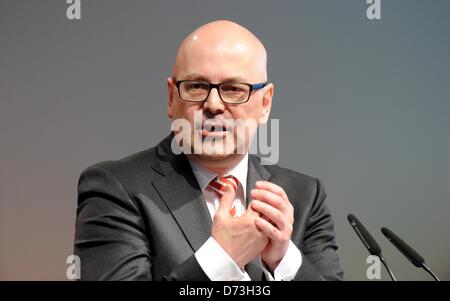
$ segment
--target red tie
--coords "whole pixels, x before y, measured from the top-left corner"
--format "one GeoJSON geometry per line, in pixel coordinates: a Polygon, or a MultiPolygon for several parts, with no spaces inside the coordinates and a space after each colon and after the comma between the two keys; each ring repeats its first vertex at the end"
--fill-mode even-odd
{"type": "MultiPolygon", "coordinates": [[[[219,198],[224,194],[225,188],[229,184],[233,189],[235,193],[237,191],[238,183],[239,183],[238,179],[233,176],[228,176],[226,177],[218,178],[219,177],[214,178],[209,184],[209,187],[215,192],[216,192],[219,198]]],[[[236,209],[233,204],[233,206],[231,210],[230,209],[230,213],[234,218],[236,215],[236,209]]]]}

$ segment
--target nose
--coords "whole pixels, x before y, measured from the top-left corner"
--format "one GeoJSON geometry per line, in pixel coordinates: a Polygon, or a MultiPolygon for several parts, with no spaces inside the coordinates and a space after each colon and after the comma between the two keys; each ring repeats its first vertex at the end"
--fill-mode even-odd
{"type": "Polygon", "coordinates": [[[211,89],[210,93],[203,106],[206,112],[211,114],[212,115],[216,115],[224,112],[225,108],[225,105],[220,98],[218,91],[219,90],[212,88],[214,89],[211,89]]]}

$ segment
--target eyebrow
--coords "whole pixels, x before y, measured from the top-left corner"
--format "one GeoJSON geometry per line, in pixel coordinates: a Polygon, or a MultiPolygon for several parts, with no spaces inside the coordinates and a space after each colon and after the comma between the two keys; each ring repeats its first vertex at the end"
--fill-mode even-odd
{"type": "MultiPolygon", "coordinates": [[[[208,77],[206,77],[202,75],[195,73],[193,73],[186,76],[185,76],[184,80],[196,80],[208,82],[210,83],[211,82],[208,77]]],[[[239,82],[244,83],[248,81],[242,77],[237,76],[235,77],[228,77],[221,81],[221,83],[234,83],[239,82]]]]}

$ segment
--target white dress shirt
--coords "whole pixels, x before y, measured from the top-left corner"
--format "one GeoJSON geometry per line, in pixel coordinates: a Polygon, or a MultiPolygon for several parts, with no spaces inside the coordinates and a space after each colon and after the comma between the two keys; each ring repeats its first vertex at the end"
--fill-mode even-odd
{"type": "MultiPolygon", "coordinates": [[[[234,280],[241,281],[247,281],[251,280],[247,272],[241,270],[232,259],[214,239],[215,238],[211,237],[196,251],[195,256],[199,264],[207,276],[214,281],[230,281],[234,280]]],[[[261,261],[260,262],[262,269],[265,273],[266,279],[271,281],[278,280],[288,281],[293,279],[298,271],[302,263],[302,257],[300,251],[291,240],[288,249],[285,255],[277,267],[272,275],[261,261]]],[[[201,167],[193,162],[189,161],[193,171],[206,202],[212,220],[219,206],[220,200],[215,192],[210,189],[208,185],[217,175],[210,171],[201,167]]],[[[248,153],[233,170],[224,176],[232,175],[237,178],[239,182],[234,203],[238,217],[246,211],[246,190],[248,166],[248,153]]]]}

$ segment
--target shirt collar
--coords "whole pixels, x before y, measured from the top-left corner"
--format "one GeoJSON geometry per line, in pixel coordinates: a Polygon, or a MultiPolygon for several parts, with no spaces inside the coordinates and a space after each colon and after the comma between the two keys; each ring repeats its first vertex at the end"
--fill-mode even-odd
{"type": "MultiPolygon", "coordinates": [[[[196,178],[200,188],[203,191],[206,187],[217,175],[217,174],[200,166],[192,161],[188,160],[191,166],[193,172],[196,178]]],[[[235,167],[229,172],[225,176],[231,175],[237,178],[243,188],[244,193],[245,195],[247,178],[248,168],[248,152],[235,167]]]]}

